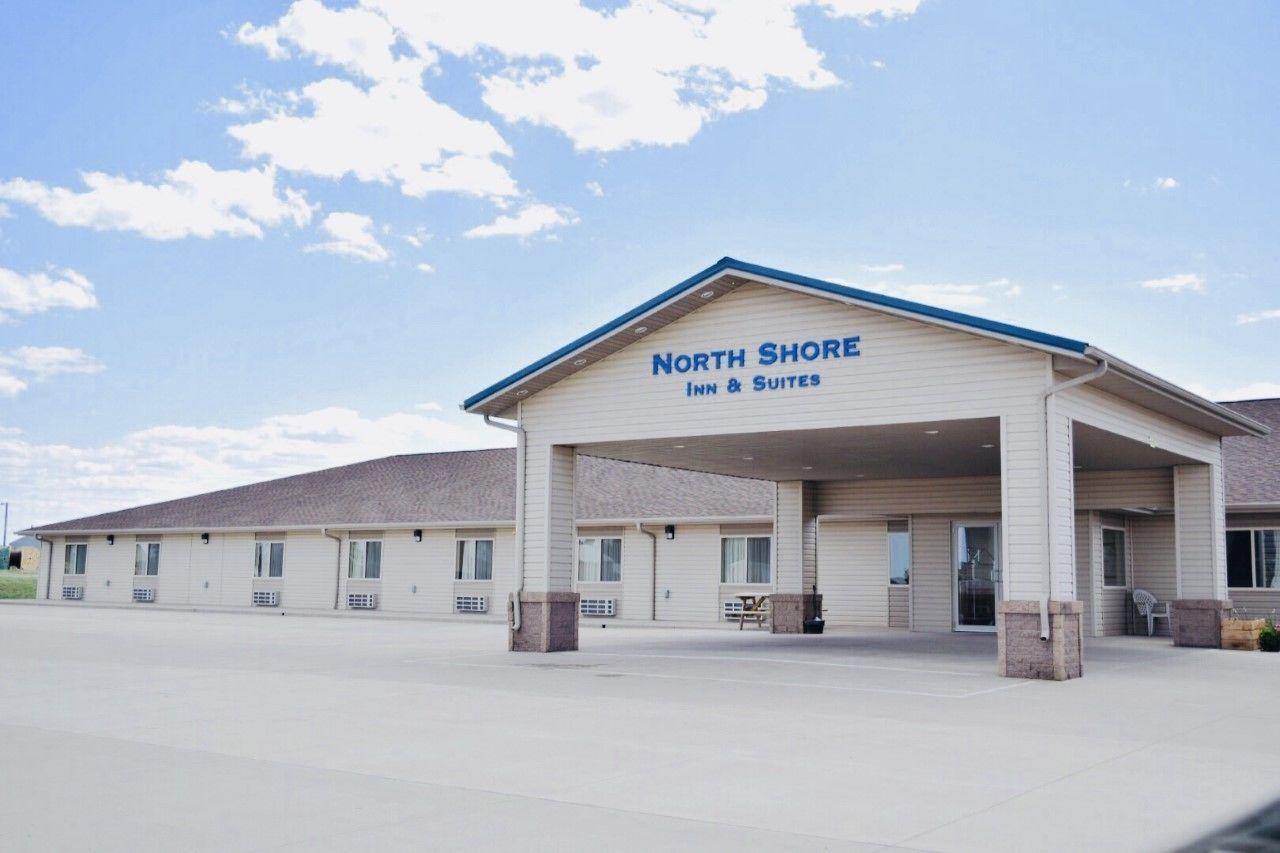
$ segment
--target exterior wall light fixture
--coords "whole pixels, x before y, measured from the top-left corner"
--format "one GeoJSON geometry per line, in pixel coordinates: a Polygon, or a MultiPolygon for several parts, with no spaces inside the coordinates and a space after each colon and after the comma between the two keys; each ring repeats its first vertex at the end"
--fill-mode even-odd
{"type": "Polygon", "coordinates": [[[675,525],[669,525],[671,524],[665,526],[664,531],[665,538],[668,540],[674,540],[675,536],[675,525]]]}
{"type": "Polygon", "coordinates": [[[201,540],[202,544],[209,544],[210,536],[209,532],[205,532],[201,534],[201,540]]]}
{"type": "Polygon", "coordinates": [[[413,532],[413,540],[416,542],[422,542],[423,531],[420,529],[415,529],[413,532]]]}

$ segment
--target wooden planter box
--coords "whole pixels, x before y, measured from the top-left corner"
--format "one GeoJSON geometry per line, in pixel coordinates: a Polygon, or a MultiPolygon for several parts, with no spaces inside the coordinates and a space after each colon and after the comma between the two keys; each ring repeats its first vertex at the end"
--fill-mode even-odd
{"type": "Polygon", "coordinates": [[[1221,633],[1221,648],[1226,649],[1255,651],[1259,649],[1259,633],[1266,623],[1264,619],[1228,619],[1223,622],[1221,633]]]}

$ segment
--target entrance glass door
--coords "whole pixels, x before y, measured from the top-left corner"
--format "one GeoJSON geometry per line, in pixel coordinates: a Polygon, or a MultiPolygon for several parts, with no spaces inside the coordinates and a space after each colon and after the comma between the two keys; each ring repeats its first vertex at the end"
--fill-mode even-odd
{"type": "Polygon", "coordinates": [[[954,574],[955,628],[959,631],[995,631],[996,603],[1002,598],[999,559],[998,526],[992,523],[957,523],[954,527],[954,574]]]}

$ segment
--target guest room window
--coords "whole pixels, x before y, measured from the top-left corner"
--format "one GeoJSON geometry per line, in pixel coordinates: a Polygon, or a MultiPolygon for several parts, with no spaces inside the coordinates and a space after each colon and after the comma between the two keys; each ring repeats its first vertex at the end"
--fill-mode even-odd
{"type": "Polygon", "coordinates": [[[160,542],[136,542],[135,547],[135,575],[142,576],[153,576],[158,575],[158,567],[160,548],[160,542]]]}
{"type": "Polygon", "coordinates": [[[81,543],[77,544],[67,544],[65,550],[64,574],[71,575],[84,575],[87,556],[87,544],[81,543]]]}
{"type": "Polygon", "coordinates": [[[255,576],[261,578],[265,577],[276,578],[282,577],[284,542],[274,542],[260,541],[255,543],[255,576]]]}
{"type": "Polygon", "coordinates": [[[615,537],[583,537],[578,539],[578,581],[583,582],[621,582],[622,539],[615,537]]]}
{"type": "Polygon", "coordinates": [[[767,584],[771,582],[771,537],[722,537],[722,551],[721,582],[725,584],[767,584]]]}
{"type": "Polygon", "coordinates": [[[349,578],[376,579],[380,578],[381,540],[352,540],[349,545],[349,578]]]}
{"type": "Polygon", "coordinates": [[[494,541],[490,539],[465,539],[456,541],[457,553],[456,580],[492,580],[493,554],[494,541]]]}

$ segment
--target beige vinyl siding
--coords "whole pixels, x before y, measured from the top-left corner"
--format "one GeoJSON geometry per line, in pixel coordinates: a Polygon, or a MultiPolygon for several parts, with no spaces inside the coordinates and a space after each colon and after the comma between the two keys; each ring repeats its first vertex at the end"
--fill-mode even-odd
{"type": "Polygon", "coordinates": [[[888,587],[889,623],[889,627],[898,628],[911,628],[910,599],[910,586],[898,585],[888,587]]]}
{"type": "MultiPolygon", "coordinates": [[[[223,534],[221,538],[222,579],[221,588],[221,605],[231,607],[251,607],[254,569],[255,534],[244,532],[223,534]]],[[[164,560],[162,547],[162,573],[164,570],[164,560]]]]}
{"type": "Polygon", "coordinates": [[[815,496],[819,515],[858,515],[869,516],[952,513],[967,514],[998,514],[1000,510],[1000,478],[996,476],[984,477],[962,477],[880,480],[831,481],[816,483],[815,496]]]}
{"type": "MultiPolygon", "coordinates": [[[[65,554],[66,538],[53,537],[40,543],[40,563],[37,578],[36,599],[61,600],[64,582],[65,554]]],[[[84,576],[75,578],[77,583],[86,586],[91,578],[88,549],[86,549],[86,572],[84,576]]]]}
{"type": "Polygon", "coordinates": [[[1086,512],[1076,512],[1075,517],[1075,529],[1076,549],[1075,553],[1076,575],[1076,597],[1082,604],[1083,609],[1082,618],[1083,630],[1086,636],[1097,636],[1100,628],[1101,619],[1097,611],[1098,599],[1094,584],[1094,569],[1092,544],[1093,514],[1086,512]]]}
{"type": "MultiPolygon", "coordinates": [[[[317,610],[329,610],[333,609],[335,586],[337,579],[338,543],[318,531],[290,531],[283,535],[285,546],[283,576],[280,599],[281,606],[286,609],[317,610]]],[[[346,571],[344,550],[342,572],[346,571]]]]}
{"type": "MultiPolygon", "coordinates": [[[[1174,533],[1174,519],[1170,516],[1154,516],[1150,517],[1135,517],[1130,522],[1133,555],[1132,564],[1132,588],[1149,590],[1159,601],[1166,602],[1177,599],[1176,556],[1174,533]]],[[[1164,620],[1157,620],[1156,624],[1159,631],[1168,632],[1164,620]]],[[[1145,623],[1140,630],[1145,633],[1145,623]]]]}
{"type": "MultiPolygon", "coordinates": [[[[425,582],[431,568],[429,556],[433,550],[444,550],[438,541],[441,537],[428,537],[425,530],[422,542],[414,542],[411,530],[388,530],[383,533],[380,571],[381,577],[379,608],[386,611],[415,612],[424,610],[425,582]]],[[[444,565],[436,567],[442,569],[444,565]]]]}
{"type": "Polygon", "coordinates": [[[819,527],[818,580],[826,619],[834,625],[887,626],[889,621],[887,522],[826,522],[819,527]]]}
{"type": "MultiPolygon", "coordinates": [[[[1215,464],[1220,461],[1221,449],[1219,438],[1086,384],[1068,389],[1055,395],[1059,411],[1073,419],[1144,444],[1155,446],[1192,459],[1215,464]]],[[[1065,379],[1062,375],[1055,374],[1055,380],[1065,379]]]]}
{"type": "Polygon", "coordinates": [[[198,536],[190,534],[165,535],[161,547],[161,566],[156,581],[156,602],[164,604],[185,604],[189,602],[189,583],[192,553],[192,541],[199,543],[198,536]]]}
{"type": "Polygon", "coordinates": [[[912,626],[915,631],[938,632],[953,630],[951,519],[945,517],[917,516],[912,518],[911,566],[912,626]]]}
{"type": "Polygon", "coordinates": [[[1075,501],[1077,510],[1114,510],[1130,508],[1156,508],[1168,511],[1173,508],[1173,468],[1144,469],[1108,471],[1077,471],[1074,478],[1076,486],[1075,501]]]}
{"type": "MultiPolygon", "coordinates": [[[[792,429],[799,423],[814,428],[1002,416],[1005,436],[1005,501],[1017,513],[1006,541],[1017,559],[1004,561],[1014,567],[1010,585],[1015,594],[1038,594],[1041,574],[1041,532],[1043,513],[1043,419],[1039,398],[1049,379],[1048,356],[1021,347],[772,287],[751,285],[739,289],[523,401],[520,407],[530,455],[525,488],[530,536],[525,550],[531,579],[546,573],[546,533],[551,527],[547,514],[551,446],[742,432],[744,423],[757,432],[792,429]],[[772,375],[820,371],[823,384],[801,391],[690,398],[684,395],[685,376],[652,376],[652,353],[721,349],[727,340],[753,351],[761,342],[818,339],[851,334],[862,337],[862,356],[814,365],[742,369],[698,376],[705,381],[726,380],[732,373],[772,375]]],[[[792,583],[784,562],[779,582],[792,583]]],[[[567,560],[553,571],[566,572],[567,560]]],[[[780,541],[791,534],[779,528],[780,541]]]]}
{"type": "MultiPolygon", "coordinates": [[[[188,563],[186,602],[194,606],[220,606],[222,602],[222,552],[223,534],[211,532],[209,545],[200,542],[198,536],[188,536],[185,545],[188,563]]],[[[162,546],[162,563],[164,558],[162,546]]]]}
{"type": "Polygon", "coordinates": [[[1217,597],[1213,565],[1219,545],[1212,517],[1213,503],[1213,488],[1211,465],[1179,465],[1174,468],[1176,533],[1179,581],[1178,595],[1183,598],[1204,599],[1217,597]]]}
{"type": "Polygon", "coordinates": [[[720,595],[720,543],[719,528],[714,525],[689,525],[680,527],[674,541],[658,537],[657,619],[667,621],[713,621],[718,618],[720,595]]]}
{"type": "MultiPolygon", "coordinates": [[[[657,544],[646,535],[630,528],[623,536],[621,599],[618,606],[618,618],[648,621],[652,619],[654,586],[653,567],[653,558],[657,544]]],[[[700,534],[689,533],[692,528],[677,527],[677,538],[692,535],[712,536],[716,535],[708,527],[700,534]]],[[[662,528],[650,528],[656,539],[665,541],[662,528]]]]}
{"type": "MultiPolygon", "coordinates": [[[[132,537],[117,535],[115,544],[109,546],[104,536],[90,536],[87,556],[84,600],[107,603],[125,603],[131,601],[134,564],[134,544],[132,537]]],[[[161,567],[163,571],[163,553],[161,567]]]]}
{"type": "Polygon", "coordinates": [[[776,510],[773,565],[774,580],[778,591],[793,594],[811,590],[816,574],[816,521],[814,483],[799,481],[776,483],[776,510]]]}

